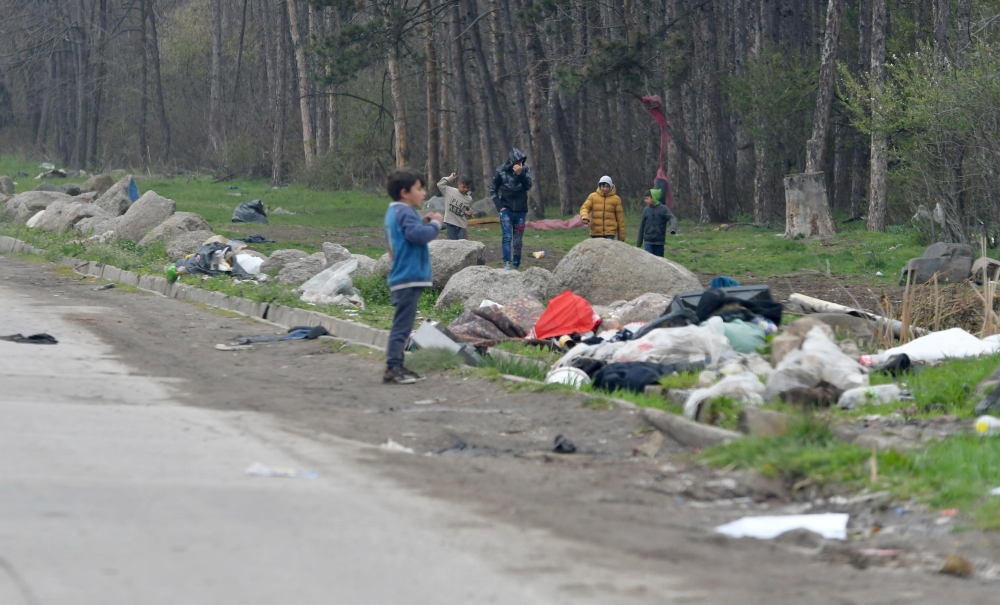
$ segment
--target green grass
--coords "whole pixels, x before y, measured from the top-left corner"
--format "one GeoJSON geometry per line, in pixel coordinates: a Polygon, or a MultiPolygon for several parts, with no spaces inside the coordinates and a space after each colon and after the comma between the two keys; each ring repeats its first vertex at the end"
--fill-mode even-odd
{"type": "Polygon", "coordinates": [[[425,374],[434,371],[446,371],[459,368],[464,365],[464,361],[461,356],[446,349],[436,349],[435,348],[418,350],[408,354],[405,364],[408,369],[419,374],[425,374]]]}
{"type": "Polygon", "coordinates": [[[480,367],[491,369],[502,375],[511,375],[538,381],[543,381],[547,375],[547,370],[528,360],[523,359],[497,356],[485,355],[482,363],[480,367]]]}
{"type": "Polygon", "coordinates": [[[509,341],[499,343],[493,347],[498,350],[517,355],[527,357],[532,359],[549,363],[553,363],[562,357],[563,353],[558,351],[542,347],[531,345],[516,341],[509,341]]]}

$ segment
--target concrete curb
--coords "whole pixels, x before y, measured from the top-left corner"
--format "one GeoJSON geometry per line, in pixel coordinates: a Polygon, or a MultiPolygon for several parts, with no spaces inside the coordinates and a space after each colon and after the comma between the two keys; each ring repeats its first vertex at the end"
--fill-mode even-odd
{"type": "MultiPolygon", "coordinates": [[[[389,332],[357,322],[337,318],[314,311],[277,305],[272,305],[201,289],[195,286],[177,283],[170,284],[165,277],[141,275],[109,265],[67,257],[63,257],[59,264],[70,267],[79,274],[92,276],[135,287],[151,294],[199,303],[232,312],[286,329],[297,326],[324,326],[334,338],[382,350],[387,349],[389,332]]],[[[19,253],[40,254],[45,252],[20,240],[7,236],[0,236],[0,254],[15,254],[19,253]]]]}
{"type": "Polygon", "coordinates": [[[694,447],[703,448],[727,443],[736,439],[743,438],[742,434],[716,427],[699,423],[674,414],[651,408],[642,408],[640,413],[645,420],[665,434],[683,445],[694,447]]]}

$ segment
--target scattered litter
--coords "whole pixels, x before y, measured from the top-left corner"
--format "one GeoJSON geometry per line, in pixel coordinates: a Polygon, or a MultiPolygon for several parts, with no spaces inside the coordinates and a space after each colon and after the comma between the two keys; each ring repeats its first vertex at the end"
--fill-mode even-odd
{"type": "Polygon", "coordinates": [[[877,405],[890,403],[905,399],[912,399],[912,395],[895,384],[883,384],[881,385],[855,388],[845,391],[838,400],[837,406],[842,409],[852,409],[858,405],[868,403],[877,405]]]}
{"type": "MultiPolygon", "coordinates": [[[[237,341],[230,343],[231,347],[247,346],[258,343],[303,340],[314,340],[329,334],[328,330],[322,326],[305,327],[301,326],[297,326],[289,329],[288,334],[280,337],[266,336],[261,335],[248,337],[241,337],[237,341]]],[[[219,349],[222,350],[241,350],[239,349],[219,349]]],[[[217,350],[221,346],[226,345],[216,345],[217,350]]]]}
{"type": "Polygon", "coordinates": [[[559,384],[568,385],[578,389],[583,386],[591,384],[591,380],[587,373],[580,369],[573,367],[560,367],[548,373],[545,380],[545,384],[559,384]]]}
{"type": "Polygon", "coordinates": [[[255,256],[248,254],[240,253],[236,255],[236,260],[240,267],[242,267],[245,272],[251,275],[256,275],[260,273],[260,268],[265,260],[257,256],[255,256]]]}
{"type": "Polygon", "coordinates": [[[27,344],[53,345],[59,343],[56,339],[50,335],[45,333],[39,333],[26,337],[20,334],[16,334],[8,336],[0,336],[0,340],[8,341],[18,343],[27,344]]]}
{"type": "Polygon", "coordinates": [[[1000,487],[998,487],[991,489],[988,493],[988,495],[993,496],[1000,496],[1000,487]]]}
{"type": "Polygon", "coordinates": [[[601,323],[602,319],[593,309],[585,299],[567,290],[550,300],[546,309],[536,322],[527,338],[544,339],[576,333],[583,334],[591,331],[601,323]]]}
{"type": "Polygon", "coordinates": [[[337,262],[310,279],[299,287],[302,292],[301,301],[314,304],[341,305],[352,305],[364,308],[364,303],[358,290],[354,288],[351,276],[358,268],[358,259],[353,258],[337,262]]]}
{"type": "Polygon", "coordinates": [[[883,275],[883,273],[881,271],[877,271],[875,275],[877,277],[882,277],[883,275]]]}
{"type": "Polygon", "coordinates": [[[268,219],[261,200],[254,200],[250,202],[242,202],[235,208],[231,222],[258,223],[267,223],[268,219]]]}
{"type": "Polygon", "coordinates": [[[501,304],[494,301],[488,299],[484,299],[479,306],[480,308],[493,307],[502,307],[501,304]]]}
{"type": "Polygon", "coordinates": [[[785,356],[778,365],[774,374],[768,379],[766,391],[764,395],[765,400],[770,401],[782,394],[797,388],[812,388],[824,381],[845,391],[868,385],[869,378],[864,368],[856,361],[842,352],[836,343],[832,342],[820,327],[814,327],[808,332],[800,349],[794,350],[785,356]]]}
{"type": "Polygon", "coordinates": [[[47,163],[41,163],[38,167],[39,169],[48,171],[55,170],[56,166],[54,164],[46,162],[47,163]]]}
{"type": "Polygon", "coordinates": [[[978,417],[974,425],[975,431],[981,436],[994,436],[1000,434],[1000,418],[985,415],[978,417]]]}
{"type": "Polygon", "coordinates": [[[266,477],[290,478],[314,479],[319,477],[319,473],[312,471],[302,471],[294,469],[271,467],[256,461],[248,467],[245,472],[248,475],[266,477]]]}
{"type": "Polygon", "coordinates": [[[434,399],[429,399],[425,400],[413,401],[414,405],[430,405],[438,403],[443,403],[449,400],[446,398],[438,398],[434,399]]]}
{"type": "Polygon", "coordinates": [[[283,208],[279,207],[273,210],[272,209],[271,214],[288,215],[294,215],[297,213],[290,211],[284,210],[283,208]]]}
{"type": "Polygon", "coordinates": [[[735,521],[716,527],[714,531],[735,538],[749,537],[760,539],[772,539],[786,532],[798,529],[805,529],[816,533],[827,539],[846,540],[847,536],[846,532],[849,514],[845,513],[825,513],[817,514],[774,516],[744,517],[735,521]]]}
{"type": "Polygon", "coordinates": [[[396,442],[390,438],[384,444],[380,445],[381,448],[390,451],[413,454],[415,453],[413,449],[396,442]]]}
{"type": "Polygon", "coordinates": [[[107,290],[111,289],[116,288],[116,284],[114,283],[110,283],[108,284],[104,284],[93,289],[96,291],[107,290]]]}
{"type": "Polygon", "coordinates": [[[537,259],[541,259],[546,257],[546,252],[544,251],[537,251],[531,254],[537,259]]]}
{"type": "Polygon", "coordinates": [[[568,439],[561,435],[556,435],[554,442],[554,447],[552,451],[555,453],[568,454],[574,454],[577,450],[576,446],[568,439]]]}
{"type": "Polygon", "coordinates": [[[860,550],[859,553],[864,556],[875,557],[896,557],[902,554],[902,550],[892,549],[885,549],[869,548],[860,550]]]}
{"type": "Polygon", "coordinates": [[[942,516],[949,517],[956,516],[960,513],[960,509],[943,509],[941,512],[942,516]]]}
{"type": "Polygon", "coordinates": [[[214,348],[221,351],[236,351],[249,350],[253,349],[253,345],[236,345],[216,344],[214,348]]]}
{"type": "Polygon", "coordinates": [[[243,242],[249,244],[256,244],[277,243],[273,240],[270,240],[263,236],[264,235],[254,234],[242,239],[243,242]]]}
{"type": "Polygon", "coordinates": [[[701,403],[718,397],[730,397],[749,405],[758,405],[764,402],[762,395],[765,390],[765,386],[755,374],[747,372],[742,374],[727,376],[711,387],[696,390],[690,394],[684,405],[684,416],[690,419],[697,418],[701,403]]]}
{"type": "Polygon", "coordinates": [[[26,227],[33,228],[37,227],[41,220],[43,215],[45,214],[45,210],[41,210],[31,217],[26,223],[26,227]]]}
{"type": "Polygon", "coordinates": [[[948,359],[958,359],[996,353],[1000,346],[1000,335],[980,339],[960,328],[952,328],[923,336],[901,346],[890,349],[881,355],[873,356],[874,361],[878,363],[894,355],[905,354],[915,363],[931,363],[948,359]]]}

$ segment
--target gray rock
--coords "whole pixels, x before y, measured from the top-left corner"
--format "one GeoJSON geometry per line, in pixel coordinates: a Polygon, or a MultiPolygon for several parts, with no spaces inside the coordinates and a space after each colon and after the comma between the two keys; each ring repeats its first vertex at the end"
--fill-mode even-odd
{"type": "Polygon", "coordinates": [[[113,216],[106,214],[84,219],[76,224],[76,229],[79,234],[86,237],[97,236],[102,236],[108,233],[114,233],[117,229],[123,217],[113,216]]]}
{"type": "Polygon", "coordinates": [[[34,188],[34,191],[41,192],[63,192],[62,189],[51,184],[46,182],[43,182],[34,188]]]}
{"type": "Polygon", "coordinates": [[[472,205],[473,217],[474,218],[499,217],[499,213],[492,199],[487,197],[476,202],[472,205]]]}
{"type": "Polygon", "coordinates": [[[179,259],[194,253],[203,246],[206,241],[216,234],[208,230],[197,230],[177,233],[169,240],[166,251],[168,257],[173,260],[179,259]]]}
{"type": "Polygon", "coordinates": [[[351,254],[352,257],[358,260],[358,267],[352,275],[353,276],[367,276],[376,274],[377,261],[374,259],[368,256],[360,254],[351,254]]]}
{"type": "Polygon", "coordinates": [[[445,199],[441,196],[435,196],[425,201],[422,208],[424,211],[444,213],[446,206],[445,199]]]}
{"type": "Polygon", "coordinates": [[[99,196],[98,192],[85,192],[75,196],[78,201],[86,203],[94,203],[99,196]]]}
{"type": "Polygon", "coordinates": [[[484,243],[468,240],[445,240],[439,239],[433,241],[428,245],[430,253],[433,276],[433,288],[442,290],[454,274],[470,266],[482,265],[485,261],[485,253],[486,247],[484,243]]]}
{"type": "Polygon", "coordinates": [[[309,254],[303,251],[295,249],[283,249],[272,252],[268,259],[261,267],[261,272],[273,275],[277,273],[282,268],[287,264],[307,257],[309,254]]]}
{"type": "Polygon", "coordinates": [[[352,255],[346,248],[339,244],[324,242],[322,246],[323,251],[326,257],[327,267],[339,262],[350,259],[352,255]]]}
{"type": "Polygon", "coordinates": [[[92,204],[79,202],[72,199],[68,200],[57,200],[48,206],[36,227],[58,233],[63,233],[73,228],[84,219],[97,217],[106,219],[111,218],[98,207],[92,204]]]}
{"type": "Polygon", "coordinates": [[[547,299],[551,299],[566,290],[570,290],[586,299],[592,304],[602,305],[623,299],[633,299],[649,292],[658,293],[670,298],[679,293],[702,289],[700,283],[692,273],[682,266],[664,258],[657,257],[626,243],[604,239],[588,239],[573,247],[558,264],[549,283],[547,299]]]}
{"type": "Polygon", "coordinates": [[[149,230],[158,225],[174,214],[176,205],[174,201],[160,196],[153,191],[149,191],[128,208],[127,212],[123,215],[116,231],[117,239],[124,239],[136,242],[140,241],[149,230]]]}
{"type": "Polygon", "coordinates": [[[325,253],[319,252],[285,264],[278,273],[278,282],[298,286],[304,283],[322,271],[327,267],[326,262],[326,258],[325,253]]]}
{"type": "Polygon", "coordinates": [[[522,272],[479,266],[472,266],[463,269],[451,277],[438,298],[436,305],[438,309],[444,309],[459,301],[465,309],[477,307],[486,299],[502,304],[506,304],[524,295],[529,295],[544,301],[551,273],[545,269],[533,267],[522,272]]]}
{"type": "Polygon", "coordinates": [[[126,175],[97,199],[95,203],[100,206],[104,210],[113,216],[121,216],[125,214],[132,204],[130,192],[134,180],[131,175],[126,175]]]}
{"type": "Polygon", "coordinates": [[[182,233],[196,231],[211,231],[211,227],[204,218],[195,213],[187,212],[176,212],[151,230],[140,240],[139,245],[144,247],[157,240],[171,241],[182,233]]]}
{"type": "Polygon", "coordinates": [[[87,179],[81,188],[83,193],[96,193],[100,196],[107,192],[115,183],[111,177],[105,174],[97,174],[99,175],[94,175],[87,179]]]}
{"type": "Polygon", "coordinates": [[[389,254],[385,252],[376,262],[375,273],[381,277],[386,278],[391,270],[392,264],[392,260],[389,254]]]}
{"type": "Polygon", "coordinates": [[[30,191],[13,196],[5,203],[2,215],[3,219],[22,224],[40,211],[45,209],[54,202],[60,200],[73,200],[73,198],[61,192],[50,192],[30,191]]]}
{"type": "Polygon", "coordinates": [[[871,323],[866,319],[843,313],[821,313],[817,314],[811,314],[805,317],[823,322],[833,330],[834,334],[842,338],[848,338],[864,342],[872,340],[875,336],[871,323]]]}
{"type": "Polygon", "coordinates": [[[66,183],[60,187],[61,191],[69,195],[73,196],[77,196],[82,193],[82,189],[80,185],[75,183],[66,183]]]}
{"type": "Polygon", "coordinates": [[[617,303],[611,305],[613,309],[612,315],[623,324],[635,322],[648,322],[660,317],[671,302],[672,298],[659,293],[647,293],[631,301],[625,301],[617,303]]]}
{"type": "Polygon", "coordinates": [[[0,176],[0,195],[13,196],[15,192],[15,188],[13,180],[8,176],[0,176]]]}
{"type": "Polygon", "coordinates": [[[908,272],[912,273],[911,280],[917,284],[932,282],[936,273],[939,283],[958,283],[968,279],[972,271],[974,257],[972,247],[967,244],[957,244],[938,242],[928,247],[921,257],[909,261],[903,270],[900,279],[900,284],[905,283],[908,272]]]}

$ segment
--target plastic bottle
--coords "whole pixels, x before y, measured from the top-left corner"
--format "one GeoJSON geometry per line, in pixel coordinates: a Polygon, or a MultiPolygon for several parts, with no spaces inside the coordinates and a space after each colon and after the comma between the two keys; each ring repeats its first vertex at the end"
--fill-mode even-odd
{"type": "Polygon", "coordinates": [[[172,283],[176,281],[179,276],[176,265],[171,264],[167,269],[167,276],[168,282],[172,283]]]}
{"type": "Polygon", "coordinates": [[[984,436],[991,436],[1000,435],[1000,418],[986,415],[978,417],[974,425],[977,434],[984,436]]]}

